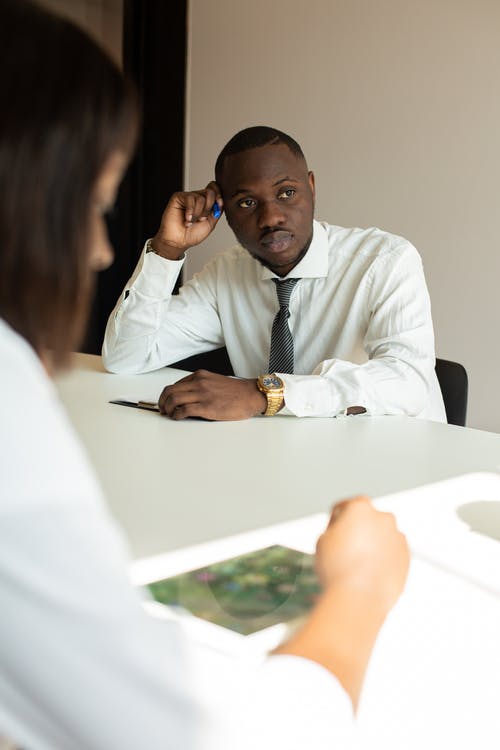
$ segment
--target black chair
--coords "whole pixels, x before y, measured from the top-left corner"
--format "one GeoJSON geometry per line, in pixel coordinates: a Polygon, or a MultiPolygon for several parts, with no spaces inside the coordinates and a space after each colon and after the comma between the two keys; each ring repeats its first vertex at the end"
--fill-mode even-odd
{"type": "Polygon", "coordinates": [[[169,365],[171,367],[191,371],[191,372],[199,369],[203,369],[224,375],[235,375],[225,347],[195,355],[169,365]]]}
{"type": "Polygon", "coordinates": [[[468,394],[468,378],[466,370],[461,364],[451,361],[440,359],[436,359],[436,364],[435,369],[443,397],[446,413],[448,423],[460,426],[465,426],[466,422],[466,418],[468,394]]]}

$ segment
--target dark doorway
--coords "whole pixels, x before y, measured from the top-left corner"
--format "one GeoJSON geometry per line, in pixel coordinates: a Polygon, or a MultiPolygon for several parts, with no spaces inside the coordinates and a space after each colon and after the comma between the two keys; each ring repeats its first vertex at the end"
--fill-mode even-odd
{"type": "Polygon", "coordinates": [[[100,353],[106,322],[124,285],[134,269],[145,240],[156,232],[163,210],[170,195],[183,187],[186,64],[187,44],[187,0],[124,0],[123,43],[123,66],[125,73],[134,80],[139,92],[142,122],[136,155],[122,184],[115,209],[109,221],[110,237],[116,253],[115,261],[111,268],[99,276],[94,305],[83,351],[96,354],[100,353]]]}

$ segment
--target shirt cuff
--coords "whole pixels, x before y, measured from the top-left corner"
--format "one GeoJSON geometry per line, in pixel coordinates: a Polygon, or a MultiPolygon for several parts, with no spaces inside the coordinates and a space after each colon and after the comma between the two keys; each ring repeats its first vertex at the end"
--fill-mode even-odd
{"type": "Polygon", "coordinates": [[[169,297],[174,287],[185,260],[185,256],[179,260],[169,260],[153,252],[145,252],[146,245],[145,244],[140,261],[140,272],[135,280],[133,284],[134,290],[148,297],[163,299],[169,297]]]}
{"type": "Polygon", "coordinates": [[[329,417],[336,416],[337,411],[333,402],[331,383],[325,377],[310,375],[302,376],[277,373],[285,385],[285,402],[287,412],[284,408],[281,413],[286,413],[301,417],[329,417]]]}

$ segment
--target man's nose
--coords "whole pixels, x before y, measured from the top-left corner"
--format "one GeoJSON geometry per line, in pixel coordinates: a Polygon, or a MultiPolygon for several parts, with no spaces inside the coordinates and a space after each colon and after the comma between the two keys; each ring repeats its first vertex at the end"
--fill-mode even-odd
{"type": "Polygon", "coordinates": [[[278,201],[273,200],[259,203],[259,215],[258,213],[259,228],[263,229],[266,227],[273,227],[285,223],[285,215],[282,204],[278,201]]]}

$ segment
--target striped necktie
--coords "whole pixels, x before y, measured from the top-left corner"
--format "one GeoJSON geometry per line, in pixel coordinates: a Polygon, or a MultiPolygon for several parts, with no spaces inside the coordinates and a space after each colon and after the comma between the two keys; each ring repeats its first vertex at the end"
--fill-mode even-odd
{"type": "Polygon", "coordinates": [[[288,323],[288,319],[290,315],[289,306],[290,298],[295,285],[300,280],[297,278],[292,278],[282,281],[277,279],[273,279],[276,285],[277,294],[280,307],[278,312],[275,317],[272,328],[269,364],[269,372],[288,373],[292,374],[294,371],[294,347],[293,338],[288,323]]]}

